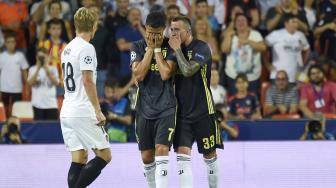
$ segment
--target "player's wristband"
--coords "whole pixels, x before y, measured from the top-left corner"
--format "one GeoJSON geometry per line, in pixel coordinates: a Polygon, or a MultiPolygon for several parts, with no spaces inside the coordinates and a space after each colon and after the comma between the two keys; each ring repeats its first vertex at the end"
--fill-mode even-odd
{"type": "Polygon", "coordinates": [[[161,52],[161,48],[154,48],[154,53],[156,53],[161,52]]]}

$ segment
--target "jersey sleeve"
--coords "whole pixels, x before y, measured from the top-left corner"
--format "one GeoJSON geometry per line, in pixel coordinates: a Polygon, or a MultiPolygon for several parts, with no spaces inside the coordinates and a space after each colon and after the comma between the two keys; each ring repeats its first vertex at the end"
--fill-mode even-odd
{"type": "Polygon", "coordinates": [[[32,79],[31,78],[35,72],[35,70],[34,66],[32,67],[30,67],[28,73],[28,79],[32,79]]]}
{"type": "Polygon", "coordinates": [[[96,69],[96,62],[97,62],[96,58],[96,54],[95,50],[93,46],[88,45],[86,46],[85,46],[79,54],[79,61],[80,69],[81,71],[86,70],[95,71],[96,69]]]}
{"type": "Polygon", "coordinates": [[[141,61],[143,58],[144,53],[142,49],[141,50],[140,46],[138,42],[134,42],[136,43],[133,43],[130,51],[130,65],[131,65],[135,62],[141,61]]]}
{"type": "Polygon", "coordinates": [[[275,45],[277,37],[275,36],[278,34],[274,31],[272,32],[268,35],[266,37],[266,44],[271,47],[273,47],[275,45]]]}
{"type": "Polygon", "coordinates": [[[23,53],[21,55],[20,66],[21,70],[24,70],[29,68],[29,65],[26,58],[25,57],[23,53]]]}
{"type": "Polygon", "coordinates": [[[192,59],[191,57],[190,61],[194,61],[198,63],[202,66],[206,64],[210,61],[211,63],[212,59],[211,52],[209,47],[208,45],[204,43],[204,45],[200,45],[195,49],[193,54],[192,55],[192,59]]]}
{"type": "Polygon", "coordinates": [[[300,41],[299,42],[301,43],[303,50],[307,50],[311,48],[310,47],[309,43],[307,39],[303,33],[300,33],[300,41]]]}

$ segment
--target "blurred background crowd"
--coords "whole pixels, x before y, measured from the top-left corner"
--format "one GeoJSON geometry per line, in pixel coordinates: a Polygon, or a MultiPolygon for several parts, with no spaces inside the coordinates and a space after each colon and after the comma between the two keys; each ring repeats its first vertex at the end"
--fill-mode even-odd
{"type": "Polygon", "coordinates": [[[167,38],[170,33],[169,24],[171,19],[179,15],[186,15],[192,20],[194,37],[207,43],[212,52],[211,90],[221,124],[229,137],[237,137],[238,129],[223,120],[257,120],[266,118],[275,119],[294,119],[305,118],[318,120],[336,117],[336,34],[336,0],[67,0],[0,0],[0,72],[0,87],[2,104],[1,117],[2,122],[17,115],[22,120],[57,120],[63,97],[63,78],[60,54],[67,43],[75,37],[73,22],[73,14],[80,6],[88,7],[99,15],[99,24],[97,32],[91,42],[95,46],[98,62],[97,87],[103,109],[109,121],[108,131],[112,141],[128,141],[133,122],[136,93],[136,87],[129,67],[131,42],[142,39],[145,33],[144,20],[151,9],[165,11],[167,15],[167,27],[164,33],[167,38]]]}

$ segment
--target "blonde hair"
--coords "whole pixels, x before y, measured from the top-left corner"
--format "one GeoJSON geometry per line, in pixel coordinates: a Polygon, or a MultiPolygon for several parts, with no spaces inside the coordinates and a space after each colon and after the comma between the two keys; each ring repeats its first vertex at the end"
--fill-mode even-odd
{"type": "Polygon", "coordinates": [[[74,23],[76,31],[77,32],[92,32],[95,25],[98,21],[98,17],[96,13],[91,10],[87,9],[89,8],[81,7],[83,8],[78,9],[74,16],[74,23]]]}
{"type": "Polygon", "coordinates": [[[211,26],[208,20],[209,19],[203,18],[199,18],[201,19],[197,19],[195,23],[194,32],[194,34],[197,38],[198,31],[196,30],[196,26],[198,22],[204,22],[206,26],[206,31],[205,36],[207,37],[207,41],[208,40],[213,37],[213,32],[211,28],[211,26]]]}

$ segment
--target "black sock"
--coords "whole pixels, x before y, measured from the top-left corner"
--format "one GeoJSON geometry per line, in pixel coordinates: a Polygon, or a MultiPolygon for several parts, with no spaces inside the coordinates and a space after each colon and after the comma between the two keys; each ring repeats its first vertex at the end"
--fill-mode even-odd
{"type": "Polygon", "coordinates": [[[80,174],[82,169],[85,165],[85,164],[78,163],[72,162],[68,173],[68,184],[69,188],[74,188],[75,185],[80,174]]]}
{"type": "Polygon", "coordinates": [[[78,188],[84,188],[89,185],[98,177],[101,172],[101,171],[107,164],[107,162],[101,158],[96,156],[96,157],[87,163],[83,169],[82,169],[78,179],[75,187],[78,188]]]}

